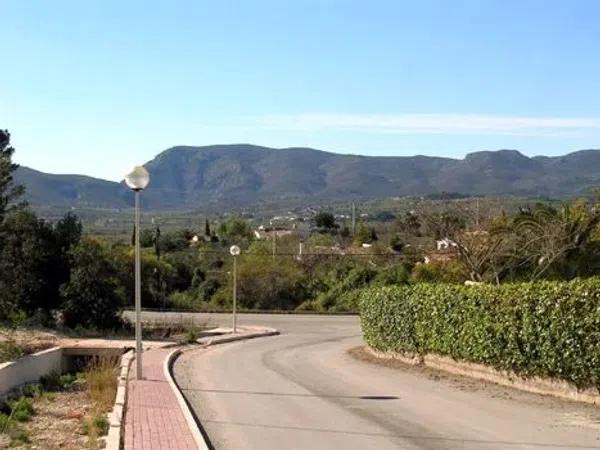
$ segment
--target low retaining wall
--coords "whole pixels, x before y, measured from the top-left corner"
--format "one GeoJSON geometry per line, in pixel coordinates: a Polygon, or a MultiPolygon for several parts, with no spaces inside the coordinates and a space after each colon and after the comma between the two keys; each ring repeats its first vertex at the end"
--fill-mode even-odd
{"type": "Polygon", "coordinates": [[[366,350],[377,358],[398,360],[410,365],[422,365],[454,374],[492,382],[497,384],[514,388],[533,393],[552,396],[569,400],[600,405],[600,395],[596,389],[590,389],[580,390],[574,385],[565,381],[538,377],[524,378],[512,372],[497,370],[488,366],[468,362],[458,361],[448,357],[430,354],[422,356],[406,355],[395,353],[380,352],[366,346],[366,350]]]}
{"type": "Polygon", "coordinates": [[[55,347],[22,357],[15,361],[0,364],[0,397],[4,397],[10,392],[25,385],[38,382],[40,378],[54,371],[62,371],[66,364],[63,353],[63,349],[59,347],[55,347]]]}
{"type": "Polygon", "coordinates": [[[71,369],[71,361],[74,357],[83,356],[81,357],[94,356],[117,356],[123,353],[123,348],[110,348],[54,347],[29,355],[25,356],[13,361],[0,364],[0,398],[4,397],[10,392],[26,385],[39,382],[40,378],[47,375],[55,371],[65,372],[71,369]]]}

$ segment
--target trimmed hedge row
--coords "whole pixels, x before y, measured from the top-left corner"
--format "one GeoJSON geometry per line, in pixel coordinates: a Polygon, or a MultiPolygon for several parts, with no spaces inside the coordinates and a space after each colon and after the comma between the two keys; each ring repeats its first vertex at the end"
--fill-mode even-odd
{"type": "Polygon", "coordinates": [[[361,325],[366,343],[375,350],[417,354],[433,353],[513,371],[523,376],[542,376],[567,380],[581,388],[588,387],[600,388],[600,278],[578,279],[568,282],[544,282],[470,286],[443,284],[422,284],[364,289],[360,299],[361,325]]]}

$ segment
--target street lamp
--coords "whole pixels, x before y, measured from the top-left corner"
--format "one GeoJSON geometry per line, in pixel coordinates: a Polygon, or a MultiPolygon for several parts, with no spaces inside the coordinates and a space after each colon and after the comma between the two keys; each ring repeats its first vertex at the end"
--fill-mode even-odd
{"type": "Polygon", "coordinates": [[[237,333],[236,318],[237,298],[237,257],[240,253],[240,249],[237,245],[230,246],[230,253],[233,257],[233,309],[232,307],[233,316],[232,321],[233,319],[233,334],[237,333]]]}
{"type": "Polygon", "coordinates": [[[125,181],[128,187],[134,191],[135,203],[135,328],[136,350],[136,356],[137,360],[136,365],[136,377],[138,380],[142,379],[142,351],[141,306],[141,274],[140,251],[140,199],[139,201],[140,192],[148,186],[150,178],[146,169],[141,166],[136,166],[130,173],[125,176],[125,181]]]}

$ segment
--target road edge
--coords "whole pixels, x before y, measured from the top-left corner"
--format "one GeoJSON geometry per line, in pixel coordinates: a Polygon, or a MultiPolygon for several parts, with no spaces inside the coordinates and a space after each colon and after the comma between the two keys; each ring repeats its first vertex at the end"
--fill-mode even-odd
{"type": "Polygon", "coordinates": [[[189,429],[199,450],[209,450],[212,448],[205,437],[199,421],[195,417],[192,411],[183,395],[172,374],[172,367],[175,361],[184,350],[181,348],[177,348],[170,352],[164,362],[163,367],[164,374],[176,398],[180,408],[183,414],[189,429]]]}

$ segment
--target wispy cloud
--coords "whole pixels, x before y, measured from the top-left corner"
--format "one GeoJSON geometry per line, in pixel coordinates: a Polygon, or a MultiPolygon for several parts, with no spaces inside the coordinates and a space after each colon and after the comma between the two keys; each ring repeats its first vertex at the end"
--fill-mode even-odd
{"type": "Polygon", "coordinates": [[[480,115],[476,114],[412,114],[378,115],[311,113],[301,114],[280,114],[266,115],[250,118],[253,124],[269,129],[307,131],[332,130],[341,130],[384,133],[430,134],[491,134],[540,136],[584,134],[600,134],[600,117],[553,117],[480,115]]]}

